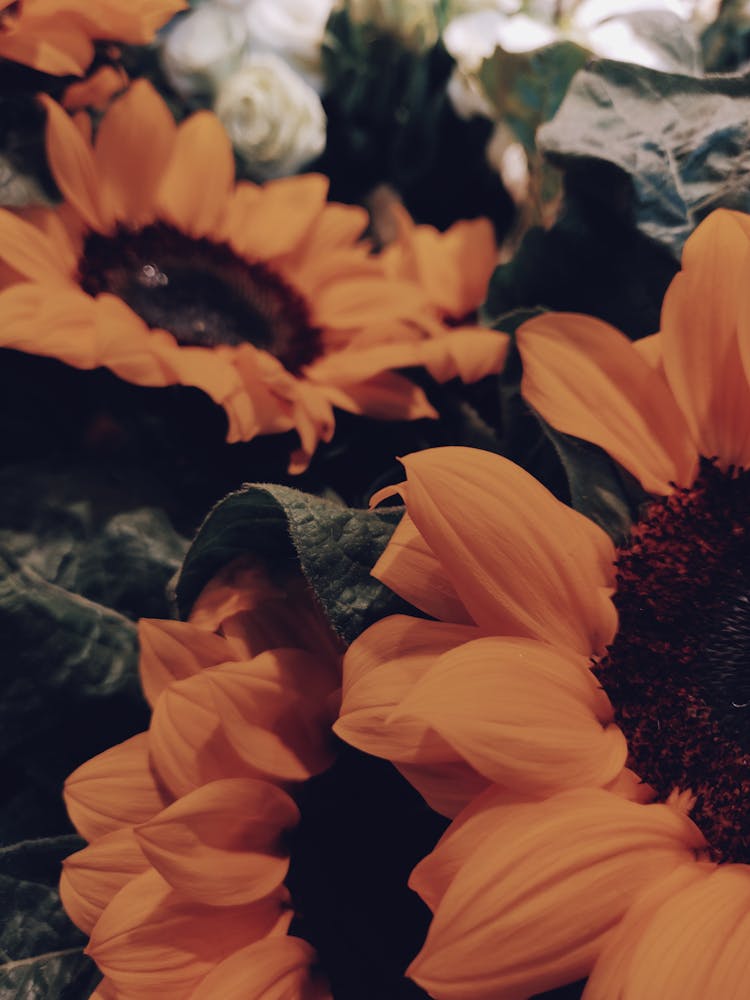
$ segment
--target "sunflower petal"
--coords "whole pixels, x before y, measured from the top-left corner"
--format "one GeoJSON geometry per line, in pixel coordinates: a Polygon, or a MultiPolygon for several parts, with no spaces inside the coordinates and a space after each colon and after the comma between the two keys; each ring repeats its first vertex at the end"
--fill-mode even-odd
{"type": "Polygon", "coordinates": [[[556,429],[599,445],[638,479],[647,492],[666,494],[672,491],[671,483],[691,485],[697,468],[697,454],[685,420],[661,371],[650,364],[626,337],[610,325],[592,317],[566,313],[548,313],[524,322],[516,334],[523,363],[522,393],[527,401],[556,429]]]}
{"type": "MultiPolygon", "coordinates": [[[[309,174],[275,180],[253,189],[254,193],[246,208],[244,220],[237,216],[231,220],[231,238],[233,246],[248,259],[268,261],[293,253],[324,210],[328,188],[328,179],[321,174],[309,174]]],[[[238,186],[238,191],[244,187],[244,182],[238,186]]]]}
{"type": "Polygon", "coordinates": [[[89,935],[103,911],[117,892],[132,879],[146,871],[149,865],[134,835],[131,826],[105,835],[89,846],[65,858],[60,884],[60,895],[67,914],[81,930],[89,935]]]}
{"type": "Polygon", "coordinates": [[[248,944],[269,935],[284,934],[291,917],[283,895],[270,896],[260,901],[240,906],[215,907],[188,901],[169,886],[156,871],[151,870],[130,881],[111,901],[93,930],[87,950],[104,974],[123,992],[147,1000],[184,1000],[217,964],[248,944]]]}
{"type": "Polygon", "coordinates": [[[693,861],[695,851],[706,846],[701,833],[684,814],[664,805],[640,805],[599,790],[586,789],[563,793],[543,802],[510,807],[493,834],[483,838],[460,867],[437,906],[426,943],[407,973],[437,1000],[512,1000],[556,987],[588,975],[610,931],[641,892],[679,866],[693,861]]]}
{"type": "Polygon", "coordinates": [[[135,835],[146,857],[169,884],[190,899],[215,906],[237,905],[254,901],[268,895],[281,885],[286,875],[289,863],[281,848],[281,833],[299,822],[299,811],[286,793],[270,783],[247,778],[228,778],[204,785],[179,800],[135,830],[135,835]]]}
{"type": "Polygon", "coordinates": [[[290,936],[265,939],[247,946],[225,960],[210,973],[191,996],[191,1000],[247,1000],[252,997],[264,1000],[327,1000],[329,995],[320,991],[311,979],[311,968],[316,958],[314,949],[304,940],[290,936]]]}
{"type": "Polygon", "coordinates": [[[193,675],[208,667],[240,658],[226,639],[185,622],[153,619],[141,619],[138,624],[140,655],[139,665],[141,682],[146,699],[152,707],[161,693],[173,682],[193,675]]]}
{"type": "Polygon", "coordinates": [[[623,769],[628,751],[624,734],[612,723],[613,709],[589,669],[586,657],[560,653],[544,642],[488,636],[460,645],[434,660],[386,720],[386,729],[412,723],[414,746],[429,740],[436,732],[479,773],[487,779],[531,797],[582,786],[602,786],[615,779],[623,769]]]}
{"type": "Polygon", "coordinates": [[[216,116],[208,111],[198,111],[180,124],[173,142],[171,159],[162,173],[160,183],[154,199],[157,213],[182,231],[196,238],[220,235],[227,203],[234,187],[234,160],[231,144],[226,132],[216,116]]]}
{"type": "Polygon", "coordinates": [[[0,208],[0,260],[11,267],[24,277],[32,281],[46,282],[65,281],[67,276],[61,268],[59,258],[53,241],[40,229],[6,209],[0,208]]]}
{"type": "Polygon", "coordinates": [[[56,182],[69,204],[73,206],[80,217],[92,230],[107,234],[114,226],[115,220],[101,191],[93,153],[90,146],[82,136],[73,121],[57,103],[45,94],[40,94],[39,99],[44,105],[47,112],[46,145],[49,163],[56,182]]]}
{"type": "Polygon", "coordinates": [[[159,787],[149,761],[148,733],[141,733],[89,760],[74,771],[65,781],[64,796],[69,816],[79,833],[89,841],[94,841],[108,833],[145,821],[160,811],[167,801],[164,791],[159,787]]]}
{"type": "Polygon", "coordinates": [[[606,590],[613,582],[614,548],[604,532],[587,519],[561,503],[525,471],[502,457],[470,448],[445,447],[414,454],[402,460],[407,472],[406,500],[408,512],[430,549],[434,552],[475,623],[491,632],[533,637],[552,643],[558,642],[587,655],[600,651],[612,640],[616,626],[616,613],[606,590]]]}
{"type": "Polygon", "coordinates": [[[99,126],[95,147],[96,166],[115,217],[132,229],[142,227],[154,221],[154,201],[157,188],[171,155],[177,130],[174,120],[166,104],[147,80],[136,80],[124,95],[112,103],[99,126]]]}
{"type": "Polygon", "coordinates": [[[750,227],[747,216],[720,208],[706,218],[688,239],[683,250],[683,269],[670,284],[663,302],[661,324],[664,367],[669,384],[685,416],[700,454],[708,458],[717,457],[722,467],[750,464],[750,388],[741,357],[748,355],[747,336],[738,341],[740,316],[746,310],[750,290],[746,284],[750,263],[750,227]]]}

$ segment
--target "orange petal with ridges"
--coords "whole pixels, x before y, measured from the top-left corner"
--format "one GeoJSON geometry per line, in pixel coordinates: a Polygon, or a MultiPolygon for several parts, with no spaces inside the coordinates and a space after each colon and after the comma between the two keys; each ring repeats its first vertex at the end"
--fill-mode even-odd
{"type": "Polygon", "coordinates": [[[149,865],[130,826],[99,837],[95,843],[67,857],[64,862],[59,890],[67,914],[80,929],[89,934],[110,901],[129,881],[147,870],[149,865]]]}
{"type": "MultiPolygon", "coordinates": [[[[225,737],[212,699],[210,682],[206,678],[207,670],[196,675],[174,683],[164,690],[155,705],[148,735],[150,759],[155,772],[174,797],[179,798],[208,782],[228,777],[244,777],[254,773],[233,751],[225,737]]],[[[145,816],[143,821],[152,817],[145,816]]]]}
{"type": "MultiPolygon", "coordinates": [[[[720,865],[706,877],[693,879],[686,885],[667,896],[643,922],[631,940],[620,942],[628,957],[609,981],[614,991],[607,995],[607,1000],[641,1000],[652,997],[662,1000],[745,1000],[750,972],[750,871],[745,864],[720,865]]],[[[600,987],[598,992],[587,991],[586,996],[604,997],[600,987]]]]}
{"type": "Polygon", "coordinates": [[[474,621],[458,596],[443,567],[418,530],[407,511],[403,516],[382,554],[370,572],[373,576],[415,607],[427,614],[442,621],[471,625],[474,621]]]}
{"type": "MultiPolygon", "coordinates": [[[[239,253],[251,260],[272,261],[277,258],[292,254],[322,213],[326,202],[329,180],[318,173],[273,180],[253,189],[256,193],[247,204],[243,219],[242,211],[227,218],[231,243],[239,253]]],[[[245,186],[243,181],[238,187],[238,192],[245,186]]]]}
{"type": "MultiPolygon", "coordinates": [[[[623,1000],[623,989],[627,980],[634,951],[651,919],[663,903],[689,886],[704,881],[717,866],[708,862],[700,862],[681,866],[638,897],[607,941],[586,984],[583,996],[586,1000],[623,1000]]],[[[658,992],[655,996],[667,998],[668,993],[658,992]]]]}
{"type": "Polygon", "coordinates": [[[67,276],[60,266],[60,261],[53,242],[40,229],[6,209],[0,208],[0,261],[10,266],[25,278],[34,281],[54,283],[58,280],[65,282],[67,276]]]}
{"type": "Polygon", "coordinates": [[[191,995],[190,1000],[295,1000],[325,1000],[329,995],[311,980],[311,967],[316,959],[315,951],[305,940],[291,936],[264,939],[241,949],[214,969],[191,995]]]}
{"type": "Polygon", "coordinates": [[[493,835],[502,825],[507,815],[515,815],[510,809],[516,810],[525,800],[517,794],[492,784],[463,808],[456,816],[433,850],[416,865],[409,878],[409,886],[434,912],[457,873],[483,840],[493,835]]]}
{"type": "Polygon", "coordinates": [[[106,113],[98,129],[95,146],[95,160],[103,191],[108,199],[114,216],[133,230],[155,221],[154,204],[156,191],[171,156],[177,130],[174,119],[166,104],[150,83],[145,80],[136,80],[123,96],[114,101],[106,113]]]}
{"type": "Polygon", "coordinates": [[[363,414],[375,419],[394,420],[437,419],[439,414],[429,402],[423,390],[404,376],[391,372],[385,372],[365,381],[344,386],[321,386],[321,391],[333,405],[352,413],[363,414]]]}
{"type": "Polygon", "coordinates": [[[423,764],[396,763],[397,770],[419,793],[432,810],[446,817],[452,818],[459,814],[467,805],[487,788],[488,782],[463,760],[458,759],[453,761],[423,764]]]}
{"type": "Polygon", "coordinates": [[[148,733],[141,733],[89,760],[74,771],[65,782],[64,797],[69,816],[79,833],[88,841],[93,841],[113,831],[144,822],[160,811],[167,803],[168,797],[158,784],[149,762],[148,733]]]}
{"type": "Polygon", "coordinates": [[[225,210],[234,185],[234,160],[231,144],[227,134],[216,116],[209,111],[198,111],[180,124],[173,141],[171,159],[162,174],[160,183],[154,197],[155,213],[185,233],[194,237],[220,237],[225,210]]]}
{"type": "Polygon", "coordinates": [[[101,233],[108,233],[113,229],[115,220],[99,188],[99,179],[91,147],[81,135],[73,121],[59,105],[45,94],[40,94],[38,99],[43,103],[47,112],[46,139],[47,157],[56,182],[67,201],[90,228],[101,233]]]}
{"type": "Polygon", "coordinates": [[[271,896],[257,902],[240,906],[213,907],[189,901],[171,888],[156,871],[150,870],[127,884],[110,902],[93,931],[86,951],[118,989],[146,1000],[184,1000],[217,964],[248,944],[269,935],[285,934],[292,915],[283,895],[271,896]]]}
{"type": "Polygon", "coordinates": [[[688,239],[683,250],[682,269],[669,286],[662,305],[661,328],[664,369],[671,388],[686,418],[699,452],[706,457],[718,457],[721,468],[734,464],[750,465],[750,387],[741,356],[743,349],[738,340],[741,313],[747,310],[748,289],[747,276],[750,265],[750,227],[745,215],[720,208],[706,218],[688,239]]]}
{"type": "Polygon", "coordinates": [[[238,905],[252,902],[270,894],[283,883],[290,860],[281,847],[281,834],[299,823],[299,810],[285,792],[270,783],[247,778],[227,778],[204,785],[175,802],[152,819],[136,828],[135,835],[145,855],[153,866],[172,887],[190,899],[214,906],[238,905]]]}
{"type": "Polygon", "coordinates": [[[402,460],[407,472],[406,504],[409,513],[425,541],[438,558],[457,593],[478,625],[493,633],[527,636],[568,646],[587,655],[602,651],[615,635],[617,615],[607,593],[614,580],[614,547],[603,531],[586,518],[562,504],[524,470],[500,456],[470,448],[446,447],[415,453],[402,460]]]}
{"type": "Polygon", "coordinates": [[[227,664],[204,672],[214,711],[221,722],[222,733],[233,750],[254,773],[281,781],[305,780],[330,766],[333,759],[330,710],[325,700],[330,691],[328,684],[320,685],[322,673],[314,657],[300,650],[275,650],[262,654],[249,664],[227,664]]]}
{"type": "Polygon", "coordinates": [[[562,793],[543,802],[511,807],[495,833],[483,839],[457,872],[437,907],[425,945],[407,973],[437,1000],[517,1000],[588,976],[610,933],[639,894],[682,864],[689,863],[706,844],[699,830],[684,814],[662,804],[640,805],[593,788],[562,793]]]}
{"type": "Polygon", "coordinates": [[[340,738],[368,753],[398,762],[428,763],[458,761],[458,754],[434,732],[428,734],[422,724],[405,719],[391,723],[388,719],[440,657],[448,650],[477,637],[478,631],[475,627],[427,621],[398,615],[379,621],[361,635],[350,648],[344,660],[344,694],[339,717],[333,728],[340,738]]]}
{"type": "Polygon", "coordinates": [[[628,751],[624,735],[613,723],[613,708],[588,668],[587,657],[566,654],[536,640],[487,637],[469,642],[439,656],[413,685],[385,721],[387,729],[412,723],[414,744],[429,743],[435,732],[479,773],[491,781],[532,797],[583,786],[600,787],[615,779],[623,769],[628,751]]]}
{"type": "Polygon", "coordinates": [[[670,484],[691,485],[697,469],[697,454],[687,424],[661,371],[650,364],[626,337],[610,325],[596,318],[570,313],[550,313],[533,318],[521,326],[516,334],[524,369],[521,387],[524,397],[555,429],[595,443],[637,477],[647,492],[666,494],[672,491],[670,484]]]}
{"type": "Polygon", "coordinates": [[[153,707],[162,691],[172,683],[198,673],[205,668],[229,661],[240,659],[226,639],[185,622],[154,619],[141,619],[138,624],[138,631],[140,650],[139,668],[141,684],[147,701],[153,707]]]}

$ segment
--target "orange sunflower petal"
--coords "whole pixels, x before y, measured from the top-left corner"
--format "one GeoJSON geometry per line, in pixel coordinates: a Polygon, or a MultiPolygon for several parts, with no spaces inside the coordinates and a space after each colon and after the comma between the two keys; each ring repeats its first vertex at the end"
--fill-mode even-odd
{"type": "Polygon", "coordinates": [[[614,925],[620,920],[637,895],[681,865],[689,863],[705,845],[702,835],[685,815],[665,805],[640,805],[599,790],[585,789],[562,793],[544,802],[511,807],[495,833],[484,838],[459,869],[437,907],[425,945],[407,972],[437,1000],[516,1000],[587,976],[614,925]]]}
{"type": "Polygon", "coordinates": [[[305,940],[291,936],[266,939],[247,946],[234,954],[215,968],[192,994],[190,1000],[262,1000],[327,1000],[329,995],[312,982],[310,969],[315,960],[315,951],[305,940]]]}
{"type": "Polygon", "coordinates": [[[44,105],[47,112],[46,143],[48,160],[57,185],[81,218],[94,232],[109,233],[114,226],[114,217],[101,191],[92,148],[81,135],[73,121],[59,105],[45,94],[40,94],[39,99],[44,105]]]}
{"type": "Polygon", "coordinates": [[[136,80],[123,96],[113,102],[102,120],[97,133],[95,148],[96,169],[102,180],[103,196],[107,198],[115,217],[133,230],[154,222],[154,203],[156,191],[173,149],[177,128],[168,107],[150,83],[144,80],[136,80]],[[146,146],[144,136],[149,138],[146,146]]]}
{"type": "Polygon", "coordinates": [[[86,951],[117,988],[146,1000],[184,1000],[217,964],[251,942],[272,934],[284,934],[291,918],[284,896],[271,896],[257,902],[240,906],[215,907],[188,901],[169,886],[156,871],[151,870],[130,881],[111,901],[94,928],[86,951]]]}
{"type": "Polygon", "coordinates": [[[171,159],[161,174],[159,186],[155,196],[155,206],[159,215],[185,233],[197,238],[214,235],[219,232],[234,183],[234,161],[231,144],[227,134],[217,117],[208,111],[198,111],[180,124],[173,142],[171,159]]]}
{"type": "MultiPolygon", "coordinates": [[[[303,176],[284,178],[268,182],[259,188],[254,188],[255,194],[251,203],[251,216],[244,221],[240,212],[231,219],[231,242],[239,252],[251,259],[270,260],[292,253],[313,226],[324,209],[328,188],[328,178],[318,174],[308,174],[303,176]]],[[[239,192],[244,186],[244,182],[237,186],[239,192]]]]}
{"type": "Polygon", "coordinates": [[[662,309],[661,328],[664,365],[667,379],[687,421],[699,452],[709,458],[717,457],[721,467],[750,464],[750,386],[742,362],[741,351],[748,352],[739,342],[739,320],[750,294],[746,279],[750,265],[750,226],[746,215],[721,209],[708,216],[687,240],[683,253],[682,270],[673,280],[665,296],[662,309]]]}
{"type": "Polygon", "coordinates": [[[322,386],[321,390],[332,404],[350,412],[367,415],[376,419],[393,420],[436,419],[439,415],[430,403],[422,389],[405,377],[393,372],[386,372],[362,382],[340,386],[322,386]]]}
{"type": "Polygon", "coordinates": [[[97,839],[95,843],[65,858],[60,884],[60,895],[67,914],[81,930],[89,935],[112,897],[132,879],[146,871],[149,865],[130,826],[107,834],[97,839]]]}
{"type": "Polygon", "coordinates": [[[660,880],[636,899],[607,941],[586,984],[584,995],[585,1000],[623,1000],[623,992],[628,976],[633,953],[651,919],[663,903],[687,887],[705,880],[716,867],[707,861],[680,866],[668,876],[660,880]]]}
{"type": "Polygon", "coordinates": [[[151,619],[140,619],[138,626],[140,653],[139,669],[141,682],[146,699],[152,707],[161,693],[173,682],[193,675],[208,667],[240,658],[225,638],[215,635],[186,622],[151,619]]]}
{"type": "Polygon", "coordinates": [[[604,786],[623,770],[628,751],[625,736],[612,722],[614,710],[589,670],[587,657],[565,654],[535,640],[486,637],[465,643],[439,656],[407,692],[406,696],[386,719],[386,726],[413,723],[416,746],[436,732],[484,778],[531,796],[584,786],[604,786]]]}
{"type": "Polygon", "coordinates": [[[237,905],[254,901],[270,894],[282,884],[287,872],[289,860],[281,848],[280,834],[299,823],[299,811],[287,794],[273,784],[248,778],[227,778],[204,785],[177,801],[150,820],[136,828],[135,835],[146,857],[167,882],[189,899],[215,906],[237,905]]]}
{"type": "Polygon", "coordinates": [[[476,637],[479,631],[474,627],[433,622],[401,616],[392,616],[375,624],[360,636],[349,649],[344,660],[344,692],[341,710],[333,729],[341,739],[368,753],[398,762],[447,762],[457,760],[457,756],[446,742],[435,733],[425,733],[423,726],[402,718],[401,723],[388,721],[394,711],[443,653],[476,637]]]}
{"type": "Polygon", "coordinates": [[[48,282],[65,281],[66,276],[61,267],[54,243],[40,229],[6,209],[0,208],[0,260],[11,267],[24,277],[33,281],[48,282]]]}
{"type": "Polygon", "coordinates": [[[441,564],[417,529],[407,511],[399,523],[383,553],[371,571],[372,575],[415,607],[429,615],[442,621],[460,624],[473,624],[473,620],[448,579],[441,564]]]}
{"type": "Polygon", "coordinates": [[[601,320],[577,314],[551,313],[532,318],[521,326],[516,334],[524,368],[521,391],[528,402],[556,429],[597,444],[639,479],[646,491],[665,494],[671,492],[671,483],[690,485],[697,470],[697,454],[684,418],[662,373],[647,362],[624,335],[601,320]]]}
{"type": "Polygon", "coordinates": [[[80,834],[90,842],[124,827],[144,822],[160,811],[168,801],[165,794],[158,784],[149,762],[148,734],[142,733],[98,755],[77,768],[65,781],[64,796],[69,816],[80,834]]]}
{"type": "Polygon", "coordinates": [[[407,472],[406,500],[408,512],[427,543],[441,563],[461,599],[476,623],[487,630],[538,638],[568,646],[587,655],[602,650],[614,635],[617,617],[606,590],[612,584],[614,549],[604,532],[586,518],[562,504],[524,470],[496,455],[469,448],[445,447],[414,454],[402,460],[407,472]]]}

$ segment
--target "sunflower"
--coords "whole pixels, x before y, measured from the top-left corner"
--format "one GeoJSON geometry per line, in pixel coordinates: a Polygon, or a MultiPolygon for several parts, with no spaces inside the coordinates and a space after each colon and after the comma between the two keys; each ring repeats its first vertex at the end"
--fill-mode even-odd
{"type": "Polygon", "coordinates": [[[289,865],[288,833],[300,821],[292,790],[331,764],[330,722],[335,712],[340,681],[339,649],[300,578],[274,585],[260,567],[242,563],[230,565],[200,596],[190,622],[147,620],[140,621],[141,680],[153,713],[149,730],[85,763],[66,781],[65,796],[71,819],[90,845],[65,860],[60,887],[62,900],[71,918],[90,938],[87,950],[105,975],[97,996],[111,1000],[178,998],[242,1000],[292,996],[305,1000],[322,1000],[329,994],[313,970],[315,956],[310,944],[288,932],[294,913],[284,882],[289,865]]]}
{"type": "Polygon", "coordinates": [[[587,977],[584,1000],[739,1000],[746,996],[750,932],[750,737],[747,659],[750,631],[750,522],[748,328],[750,217],[723,211],[708,217],[686,244],[682,268],[665,295],[660,334],[634,345],[596,319],[552,314],[531,320],[518,331],[526,397],[553,425],[601,445],[654,495],[620,549],[594,524],[561,504],[527,474],[499,456],[461,449],[439,449],[405,458],[407,514],[374,573],[436,621],[399,616],[375,624],[347,652],[339,736],[395,763],[453,822],[436,849],[415,868],[410,883],[434,913],[430,932],[408,973],[437,1000],[516,1000],[587,977]]]}
{"type": "Polygon", "coordinates": [[[383,419],[411,419],[437,416],[421,389],[392,369],[423,365],[437,378],[475,379],[502,367],[508,340],[503,334],[486,330],[467,338],[438,322],[424,293],[416,283],[388,276],[360,236],[367,222],[363,209],[326,203],[327,180],[319,175],[305,175],[258,185],[235,181],[231,144],[215,115],[200,111],[177,127],[165,103],[146,81],[137,81],[104,115],[94,145],[56,103],[45,97],[49,164],[66,201],[61,208],[18,215],[0,211],[0,260],[12,273],[0,294],[1,346],[54,357],[80,368],[107,367],[124,380],[155,387],[179,383],[200,388],[227,411],[229,442],[296,429],[302,444],[292,460],[295,472],[305,467],[319,440],[330,440],[334,427],[333,406],[383,419]]]}
{"type": "Polygon", "coordinates": [[[138,44],[149,42],[157,30],[176,13],[186,8],[184,0],[66,0],[0,0],[0,58],[29,66],[44,73],[55,75],[83,75],[94,57],[94,41],[109,40],[138,44]]]}

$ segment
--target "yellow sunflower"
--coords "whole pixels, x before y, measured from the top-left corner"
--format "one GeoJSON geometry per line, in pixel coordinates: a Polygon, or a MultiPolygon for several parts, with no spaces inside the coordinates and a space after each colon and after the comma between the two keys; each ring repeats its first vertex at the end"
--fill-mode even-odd
{"type": "Polygon", "coordinates": [[[519,1000],[585,977],[584,1000],[743,1000],[750,968],[750,683],[746,667],[750,641],[750,365],[750,217],[717,211],[699,227],[686,245],[682,269],[665,296],[660,333],[636,346],[597,320],[547,314],[519,330],[526,397],[554,426],[602,445],[656,494],[619,550],[596,525],[561,504],[527,474],[501,457],[463,449],[440,449],[406,457],[405,517],[374,574],[435,620],[395,617],[374,625],[346,653],[339,735],[356,746],[394,761],[434,806],[455,819],[436,849],[416,867],[410,883],[434,912],[430,932],[408,973],[437,1000],[519,1000]]]}
{"type": "Polygon", "coordinates": [[[90,845],[66,859],[59,889],[70,918],[90,937],[87,950],[105,975],[96,995],[101,1000],[284,1000],[325,1000],[330,993],[314,971],[315,954],[309,943],[287,933],[295,911],[284,883],[290,862],[287,834],[300,822],[293,789],[332,763],[330,725],[338,703],[340,650],[301,579],[275,586],[260,568],[236,562],[208,586],[197,602],[191,622],[145,620],[140,623],[141,679],[153,712],[150,729],[86,763],[69,777],[64,793],[71,819],[90,845]]]}
{"type": "Polygon", "coordinates": [[[364,210],[326,202],[327,180],[319,175],[305,175],[258,185],[235,181],[231,144],[215,115],[201,111],[177,126],[164,102],[146,81],[138,81],[105,113],[94,143],[56,103],[45,97],[49,164],[66,201],[61,208],[16,214],[0,211],[0,260],[11,273],[0,293],[0,346],[51,356],[83,369],[105,366],[127,381],[152,387],[180,383],[201,388],[227,411],[229,442],[296,429],[302,445],[293,458],[293,469],[303,469],[321,439],[329,441],[334,429],[333,406],[383,419],[408,419],[437,416],[421,389],[392,369],[422,365],[441,381],[459,375],[470,381],[503,367],[508,338],[489,329],[468,338],[438,321],[425,294],[415,282],[388,276],[360,236],[367,222],[364,210]]]}
{"type": "Polygon", "coordinates": [[[39,71],[54,75],[83,75],[94,57],[94,41],[109,40],[138,44],[149,42],[157,30],[177,12],[188,7],[184,0],[0,0],[0,58],[30,66],[39,71]]]}

